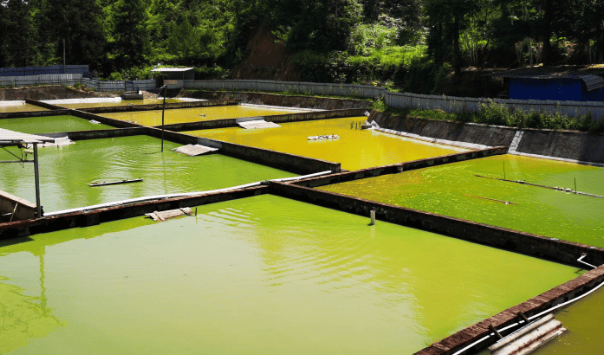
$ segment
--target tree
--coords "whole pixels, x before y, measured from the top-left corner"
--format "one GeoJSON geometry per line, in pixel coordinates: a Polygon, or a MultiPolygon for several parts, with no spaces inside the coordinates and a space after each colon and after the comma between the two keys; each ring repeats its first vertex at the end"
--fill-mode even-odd
{"type": "MultiPolygon", "coordinates": [[[[478,10],[478,5],[477,0],[425,0],[424,5],[424,10],[427,17],[427,22],[432,26],[431,31],[436,31],[439,38],[443,33],[442,27],[448,28],[449,40],[453,40],[454,66],[456,75],[461,75],[461,65],[462,57],[459,42],[460,32],[464,27],[466,23],[466,18],[474,13],[478,10]]],[[[438,46],[442,44],[432,41],[432,46],[438,46]]]]}
{"type": "Polygon", "coordinates": [[[65,52],[66,62],[70,64],[88,64],[94,69],[100,66],[104,53],[106,41],[100,17],[102,10],[96,0],[54,0],[50,2],[42,1],[39,18],[41,42],[45,44],[48,51],[44,55],[55,60],[63,57],[63,39],[65,39],[65,52]]]}
{"type": "Polygon", "coordinates": [[[147,26],[149,18],[144,0],[119,0],[112,6],[113,18],[113,22],[111,32],[112,37],[110,41],[111,54],[110,59],[113,59],[115,63],[114,68],[119,70],[138,66],[146,62],[151,50],[150,43],[150,38],[147,26]]]}
{"type": "Polygon", "coordinates": [[[32,20],[32,12],[33,5],[29,2],[21,0],[9,0],[0,3],[0,66],[19,67],[33,65],[37,63],[37,54],[36,41],[37,35],[32,20]]]}

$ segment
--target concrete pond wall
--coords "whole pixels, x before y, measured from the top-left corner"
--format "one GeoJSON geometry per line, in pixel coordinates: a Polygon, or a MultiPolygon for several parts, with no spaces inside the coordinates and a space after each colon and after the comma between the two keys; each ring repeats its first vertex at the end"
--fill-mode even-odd
{"type": "Polygon", "coordinates": [[[519,129],[511,127],[450,121],[438,121],[406,116],[395,116],[373,110],[370,116],[370,120],[375,120],[381,127],[418,135],[423,137],[490,146],[511,146],[510,153],[532,155],[557,158],[580,162],[604,164],[604,133],[573,131],[566,131],[527,129],[519,129]]]}

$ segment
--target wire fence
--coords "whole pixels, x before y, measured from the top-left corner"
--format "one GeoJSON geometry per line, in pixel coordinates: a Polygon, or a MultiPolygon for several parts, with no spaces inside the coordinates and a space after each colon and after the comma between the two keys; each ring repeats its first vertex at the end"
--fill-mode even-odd
{"type": "Polygon", "coordinates": [[[396,108],[407,109],[419,108],[426,110],[439,109],[448,113],[477,112],[482,104],[487,104],[491,102],[499,103],[527,113],[533,111],[557,113],[573,117],[581,117],[591,113],[595,120],[604,117],[604,102],[559,101],[541,100],[518,100],[456,97],[440,95],[424,95],[420,94],[391,92],[384,88],[369,86],[345,84],[332,84],[301,82],[287,82],[264,80],[204,80],[200,81],[184,81],[184,89],[226,90],[260,91],[279,92],[291,92],[318,95],[334,95],[339,96],[373,98],[377,99],[383,98],[386,105],[396,108]]]}
{"type": "Polygon", "coordinates": [[[80,74],[48,74],[44,75],[18,76],[0,76],[0,87],[17,87],[47,85],[65,85],[72,86],[78,84],[84,85],[96,91],[104,92],[119,91],[135,91],[155,89],[156,85],[155,80],[111,81],[104,81],[97,78],[87,78],[80,74]]]}

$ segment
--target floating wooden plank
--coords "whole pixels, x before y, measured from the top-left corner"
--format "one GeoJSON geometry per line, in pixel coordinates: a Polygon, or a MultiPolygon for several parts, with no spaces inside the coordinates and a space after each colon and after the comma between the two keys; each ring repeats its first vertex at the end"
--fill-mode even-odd
{"type": "Polygon", "coordinates": [[[190,156],[197,156],[214,153],[214,152],[218,151],[218,149],[201,145],[197,144],[198,145],[190,145],[182,146],[178,148],[172,149],[173,151],[190,156]]]}
{"type": "Polygon", "coordinates": [[[169,219],[180,217],[186,215],[191,216],[193,212],[192,209],[187,207],[188,208],[182,208],[173,210],[161,211],[162,212],[155,211],[152,213],[145,214],[147,216],[155,221],[159,221],[163,222],[169,219]]]}
{"type": "Polygon", "coordinates": [[[141,182],[143,181],[142,177],[137,179],[130,179],[115,181],[106,182],[104,181],[96,183],[91,183],[90,186],[91,187],[107,186],[114,185],[125,184],[130,183],[141,182]]]}
{"type": "Polygon", "coordinates": [[[278,125],[273,122],[268,122],[264,120],[252,120],[248,121],[244,121],[238,122],[238,125],[243,128],[248,129],[254,129],[273,128],[280,127],[280,125],[278,125]]]}

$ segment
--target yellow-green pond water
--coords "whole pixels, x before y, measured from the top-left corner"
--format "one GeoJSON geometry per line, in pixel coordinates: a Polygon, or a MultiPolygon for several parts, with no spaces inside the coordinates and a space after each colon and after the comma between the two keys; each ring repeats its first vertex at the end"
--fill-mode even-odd
{"type": "MultiPolygon", "coordinates": [[[[79,207],[145,196],[219,189],[269,179],[296,176],[290,173],[218,154],[196,157],[189,157],[170,150],[181,145],[164,141],[164,152],[160,153],[161,140],[146,136],[128,137],[78,141],[74,144],[58,148],[39,148],[40,172],[41,202],[46,212],[79,207]],[[109,181],[143,178],[144,182],[98,187],[89,187],[90,182],[109,181]]],[[[31,201],[35,201],[33,164],[28,164],[23,167],[19,164],[3,164],[0,179],[0,189],[31,201]]],[[[0,150],[0,160],[15,160],[8,153],[0,150]]],[[[20,156],[21,152],[15,148],[9,149],[20,156]]]]}
{"type": "Polygon", "coordinates": [[[375,131],[355,129],[350,127],[359,127],[366,121],[366,117],[347,118],[287,123],[278,128],[262,129],[254,129],[230,128],[194,131],[185,133],[212,139],[272,150],[340,163],[343,169],[355,170],[451,154],[464,150],[404,138],[375,131]],[[340,139],[309,140],[308,136],[339,135],[340,139]]]}
{"type": "Polygon", "coordinates": [[[514,183],[476,177],[475,175],[503,178],[503,170],[505,165],[506,178],[512,180],[525,180],[530,183],[574,189],[574,182],[576,178],[578,191],[604,196],[604,169],[590,166],[510,155],[504,155],[473,160],[344,183],[320,187],[320,189],[386,203],[516,230],[595,246],[604,247],[604,199],[591,197],[514,183]]]}
{"type": "Polygon", "coordinates": [[[0,119],[0,128],[26,133],[33,134],[67,132],[93,130],[108,129],[113,129],[114,127],[102,124],[93,124],[89,122],[89,120],[71,116],[49,116],[47,117],[33,117],[4,119],[0,119]]]}
{"type": "MultiPolygon", "coordinates": [[[[142,105],[159,104],[163,103],[163,100],[153,99],[146,99],[142,100],[123,100],[119,102],[113,102],[91,103],[87,103],[65,104],[57,104],[57,106],[76,109],[79,108],[109,107],[119,106],[142,105]]],[[[166,103],[182,103],[183,101],[175,99],[166,99],[166,103]]]]}
{"type": "Polygon", "coordinates": [[[0,113],[25,112],[44,111],[48,109],[37,106],[29,104],[22,104],[20,105],[10,105],[8,106],[0,105],[0,113]]]}
{"type": "MultiPolygon", "coordinates": [[[[220,106],[165,110],[165,115],[164,120],[166,125],[170,124],[192,122],[249,117],[276,115],[284,114],[298,111],[292,111],[260,108],[237,105],[231,105],[229,106],[220,106]]],[[[151,110],[149,111],[121,112],[117,113],[102,113],[101,115],[107,117],[136,123],[147,126],[157,126],[162,124],[162,110],[151,110]]]]}
{"type": "Polygon", "coordinates": [[[187,217],[158,224],[142,217],[107,223],[96,226],[38,235],[26,239],[0,242],[0,353],[21,354],[391,354],[410,354],[465,327],[541,293],[577,276],[575,268],[383,222],[369,228],[366,218],[274,196],[266,195],[198,207],[198,217],[187,217]]]}

